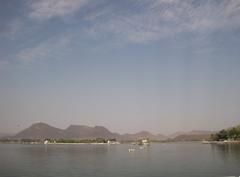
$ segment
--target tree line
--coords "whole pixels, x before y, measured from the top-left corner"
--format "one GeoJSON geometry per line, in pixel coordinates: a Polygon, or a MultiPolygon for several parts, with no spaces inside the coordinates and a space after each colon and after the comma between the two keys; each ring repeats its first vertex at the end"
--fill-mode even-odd
{"type": "Polygon", "coordinates": [[[215,141],[233,140],[240,140],[240,125],[227,129],[224,129],[215,134],[213,134],[211,135],[211,139],[215,141]]]}

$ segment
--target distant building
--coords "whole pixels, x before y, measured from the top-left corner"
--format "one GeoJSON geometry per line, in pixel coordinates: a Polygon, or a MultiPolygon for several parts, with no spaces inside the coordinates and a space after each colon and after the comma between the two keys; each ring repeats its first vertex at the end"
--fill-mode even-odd
{"type": "Polygon", "coordinates": [[[107,139],[107,144],[121,144],[115,139],[109,139],[108,141],[107,139]]]}
{"type": "Polygon", "coordinates": [[[149,139],[143,139],[139,140],[139,145],[149,145],[150,143],[149,139]]]}

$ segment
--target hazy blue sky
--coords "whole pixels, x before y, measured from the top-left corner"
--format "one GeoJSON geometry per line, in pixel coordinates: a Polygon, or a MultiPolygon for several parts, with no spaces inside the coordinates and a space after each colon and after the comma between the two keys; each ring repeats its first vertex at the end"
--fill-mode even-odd
{"type": "Polygon", "coordinates": [[[113,131],[122,133],[143,130],[148,130],[154,133],[171,133],[177,131],[197,129],[216,130],[240,123],[240,0],[234,0],[146,0],[23,0],[0,0],[0,132],[16,132],[38,121],[45,122],[60,128],[66,128],[69,124],[98,125],[103,125],[113,131]]]}

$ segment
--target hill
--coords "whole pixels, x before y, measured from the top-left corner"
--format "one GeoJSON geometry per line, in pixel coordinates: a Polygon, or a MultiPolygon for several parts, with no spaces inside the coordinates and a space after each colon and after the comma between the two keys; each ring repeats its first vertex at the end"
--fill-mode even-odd
{"type": "Polygon", "coordinates": [[[56,128],[44,123],[36,123],[22,131],[11,137],[13,139],[48,139],[46,138],[53,139],[89,139],[104,138],[106,139],[117,138],[120,136],[119,134],[110,132],[109,130],[104,127],[100,126],[91,127],[80,125],[71,125],[66,129],[62,129],[56,128]]]}
{"type": "Polygon", "coordinates": [[[115,138],[119,137],[119,135],[115,133],[110,132],[109,130],[102,126],[97,126],[93,127],[78,125],[70,125],[67,129],[63,130],[61,134],[62,135],[61,137],[65,139],[90,139],[103,138],[108,139],[115,138]]]}
{"type": "Polygon", "coordinates": [[[121,137],[122,140],[136,140],[140,139],[147,138],[151,140],[165,140],[167,137],[163,135],[159,134],[158,135],[154,135],[147,131],[142,131],[137,133],[131,134],[123,134],[121,137]]]}
{"type": "Polygon", "coordinates": [[[195,130],[188,132],[178,132],[174,134],[167,136],[160,134],[155,135],[147,131],[142,131],[135,133],[130,134],[128,133],[121,135],[117,133],[113,133],[106,128],[102,126],[98,126],[92,127],[81,125],[70,125],[67,129],[62,129],[56,128],[45,123],[37,123],[32,125],[24,130],[18,133],[14,136],[11,136],[12,139],[64,139],[68,140],[73,139],[77,140],[90,139],[99,139],[97,138],[111,139],[115,138],[116,139],[126,141],[133,141],[145,138],[152,140],[159,141],[163,140],[178,141],[200,141],[203,139],[208,139],[213,132],[207,131],[195,130]]]}
{"type": "Polygon", "coordinates": [[[171,140],[175,141],[199,141],[206,140],[210,139],[211,135],[212,134],[182,134],[184,135],[179,135],[171,140]]]}
{"type": "Polygon", "coordinates": [[[185,132],[177,132],[168,136],[168,140],[171,141],[201,141],[205,139],[205,140],[210,139],[211,135],[215,133],[214,131],[197,130],[191,130],[193,131],[185,132]]]}
{"type": "Polygon", "coordinates": [[[61,135],[62,130],[51,126],[47,124],[43,123],[37,123],[35,124],[34,124],[28,128],[18,133],[14,136],[11,138],[18,139],[36,139],[53,138],[59,138],[61,135]]]}

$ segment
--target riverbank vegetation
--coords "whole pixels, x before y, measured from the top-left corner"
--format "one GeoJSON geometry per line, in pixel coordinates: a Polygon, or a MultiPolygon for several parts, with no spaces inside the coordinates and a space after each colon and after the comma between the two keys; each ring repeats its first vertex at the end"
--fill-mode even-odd
{"type": "Polygon", "coordinates": [[[227,129],[224,129],[215,134],[212,134],[211,136],[211,140],[216,141],[222,141],[229,140],[236,141],[236,140],[240,141],[240,125],[227,129]]]}

